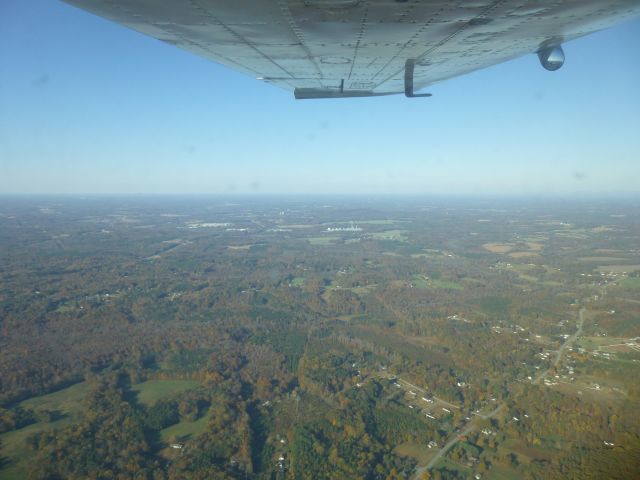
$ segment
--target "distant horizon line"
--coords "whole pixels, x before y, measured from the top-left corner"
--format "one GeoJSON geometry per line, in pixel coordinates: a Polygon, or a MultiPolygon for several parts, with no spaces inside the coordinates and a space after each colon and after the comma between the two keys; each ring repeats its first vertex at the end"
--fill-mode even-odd
{"type": "Polygon", "coordinates": [[[6,193],[0,192],[0,198],[41,198],[45,197],[70,198],[155,198],[159,197],[170,198],[202,198],[206,197],[227,198],[238,198],[249,197],[253,198],[268,197],[275,198],[279,197],[294,198],[381,198],[446,198],[525,199],[573,199],[630,200],[640,200],[640,192],[598,193],[492,193],[483,192],[463,193],[447,193],[435,192],[429,193],[367,192],[331,193],[297,193],[245,192],[205,193],[77,193],[33,193],[29,192],[23,193],[6,193]]]}

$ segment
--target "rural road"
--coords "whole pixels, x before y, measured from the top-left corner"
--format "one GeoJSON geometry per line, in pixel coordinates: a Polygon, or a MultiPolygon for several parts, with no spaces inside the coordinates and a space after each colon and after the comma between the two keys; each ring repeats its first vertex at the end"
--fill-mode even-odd
{"type": "Polygon", "coordinates": [[[557,351],[556,356],[552,365],[545,371],[538,376],[532,383],[534,384],[538,384],[546,378],[551,370],[557,368],[562,358],[562,356],[567,349],[572,346],[575,341],[582,333],[583,326],[584,320],[584,314],[585,308],[581,307],[578,314],[578,328],[576,332],[567,339],[557,351]]]}
{"type": "MultiPolygon", "coordinates": [[[[423,467],[418,467],[414,473],[414,479],[419,479],[423,472],[432,468],[440,459],[444,455],[461,439],[459,438],[465,436],[475,429],[475,425],[472,423],[463,430],[455,433],[452,439],[447,442],[429,462],[423,467]]],[[[506,404],[501,404],[490,413],[482,418],[489,419],[498,413],[506,404]]]]}
{"type": "MultiPolygon", "coordinates": [[[[418,391],[424,394],[428,393],[426,390],[411,383],[398,377],[397,380],[399,384],[400,384],[418,391]]],[[[459,409],[460,407],[435,396],[431,396],[434,400],[443,404],[451,408],[459,409]]]]}
{"type": "MultiPolygon", "coordinates": [[[[463,430],[454,434],[454,435],[426,465],[422,467],[417,467],[413,476],[413,480],[418,480],[423,472],[427,471],[433,467],[462,437],[467,436],[470,432],[474,430],[475,426],[473,422],[463,430]]],[[[532,383],[539,384],[543,379],[547,377],[550,371],[558,366],[565,351],[572,346],[575,341],[582,333],[585,307],[581,307],[578,313],[578,327],[575,333],[566,339],[566,340],[558,350],[552,366],[544,372],[539,375],[532,383]]],[[[489,419],[496,415],[502,408],[506,406],[506,403],[502,403],[486,416],[481,416],[482,418],[489,419]]]]}

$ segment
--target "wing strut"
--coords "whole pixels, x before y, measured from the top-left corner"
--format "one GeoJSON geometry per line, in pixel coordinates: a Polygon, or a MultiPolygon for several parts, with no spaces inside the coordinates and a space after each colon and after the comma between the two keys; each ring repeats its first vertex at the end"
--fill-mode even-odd
{"type": "Polygon", "coordinates": [[[409,98],[422,97],[429,97],[433,95],[429,93],[417,94],[414,93],[414,77],[415,59],[408,59],[405,64],[404,83],[405,96],[409,98]]]}

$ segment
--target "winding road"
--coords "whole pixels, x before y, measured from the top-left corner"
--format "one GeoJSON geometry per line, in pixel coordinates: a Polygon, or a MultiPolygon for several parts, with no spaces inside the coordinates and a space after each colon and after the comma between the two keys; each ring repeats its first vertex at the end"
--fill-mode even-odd
{"type": "MultiPolygon", "coordinates": [[[[533,380],[532,384],[538,384],[546,378],[553,369],[557,368],[561,361],[565,351],[572,346],[575,341],[582,333],[584,321],[584,316],[585,308],[581,307],[578,313],[577,329],[575,333],[566,339],[557,352],[553,363],[548,369],[540,374],[537,378],[533,380]]],[[[472,421],[468,426],[459,432],[455,432],[451,439],[435,454],[425,466],[416,468],[413,477],[414,480],[420,479],[422,473],[432,468],[448,451],[452,449],[461,438],[466,436],[477,427],[472,421]]],[[[502,403],[486,416],[482,416],[482,418],[489,419],[496,415],[502,408],[506,406],[506,403],[502,403]]]]}

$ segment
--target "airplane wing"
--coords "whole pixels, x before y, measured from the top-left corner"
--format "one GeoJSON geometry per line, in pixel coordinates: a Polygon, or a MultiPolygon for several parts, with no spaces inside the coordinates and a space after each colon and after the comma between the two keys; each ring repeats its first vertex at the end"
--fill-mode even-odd
{"type": "Polygon", "coordinates": [[[560,44],[640,15],[640,0],[468,0],[464,1],[376,0],[64,0],[68,3],[194,53],[254,76],[259,80],[294,91],[296,98],[330,98],[372,96],[404,93],[408,96],[420,96],[413,92],[442,80],[483,68],[530,53],[538,53],[544,67],[553,70],[562,65],[564,58],[560,44]]]}

